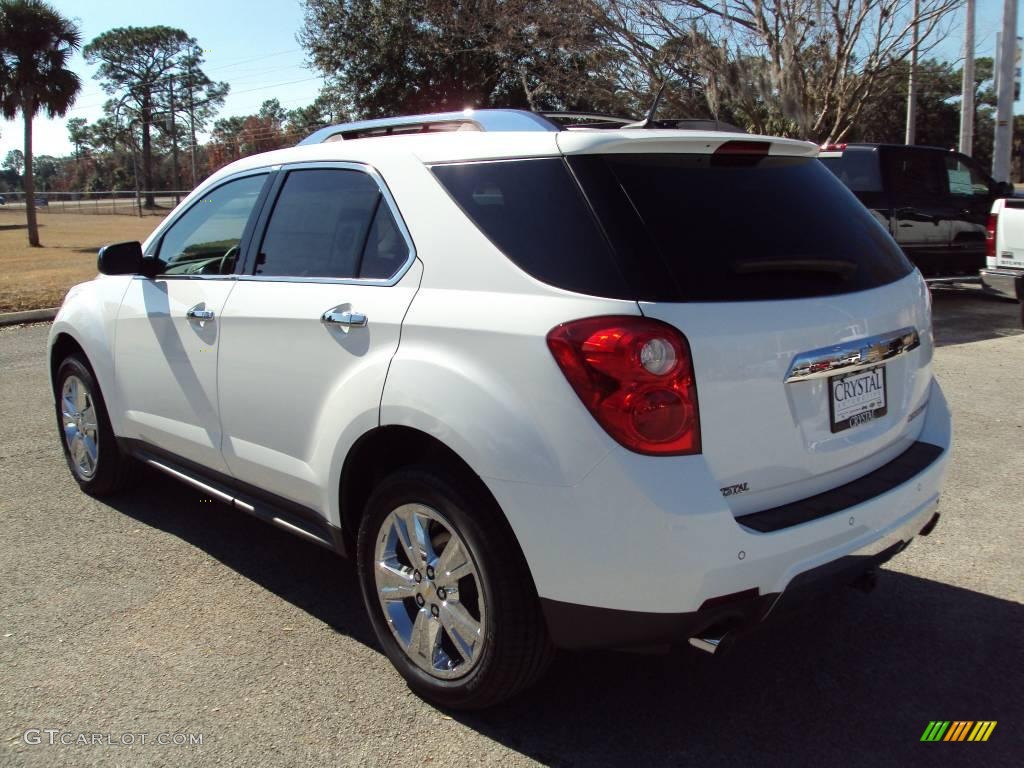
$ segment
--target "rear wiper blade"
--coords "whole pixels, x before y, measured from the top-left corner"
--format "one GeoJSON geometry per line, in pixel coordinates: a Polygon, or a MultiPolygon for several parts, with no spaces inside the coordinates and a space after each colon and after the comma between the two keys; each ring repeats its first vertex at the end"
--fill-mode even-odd
{"type": "Polygon", "coordinates": [[[731,262],[732,272],[739,274],[750,274],[768,272],[824,272],[845,277],[852,275],[857,269],[857,263],[845,260],[805,259],[752,259],[731,262]]]}

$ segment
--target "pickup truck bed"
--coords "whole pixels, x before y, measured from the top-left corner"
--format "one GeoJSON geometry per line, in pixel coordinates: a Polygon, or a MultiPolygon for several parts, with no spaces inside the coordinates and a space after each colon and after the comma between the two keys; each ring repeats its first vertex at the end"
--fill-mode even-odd
{"type": "Polygon", "coordinates": [[[1024,324],[1024,198],[995,199],[991,208],[986,235],[986,266],[981,271],[981,279],[985,288],[1002,296],[1022,302],[1022,324],[1024,324]]]}

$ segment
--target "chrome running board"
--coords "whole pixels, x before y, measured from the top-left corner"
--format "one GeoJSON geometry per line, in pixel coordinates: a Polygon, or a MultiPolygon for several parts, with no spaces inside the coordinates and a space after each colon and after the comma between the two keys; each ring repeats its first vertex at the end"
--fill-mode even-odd
{"type": "Polygon", "coordinates": [[[332,542],[310,529],[299,519],[254,499],[241,500],[236,496],[169,465],[149,455],[145,455],[142,459],[146,464],[209,495],[214,498],[235,508],[309,541],[336,552],[336,547],[332,542]]]}

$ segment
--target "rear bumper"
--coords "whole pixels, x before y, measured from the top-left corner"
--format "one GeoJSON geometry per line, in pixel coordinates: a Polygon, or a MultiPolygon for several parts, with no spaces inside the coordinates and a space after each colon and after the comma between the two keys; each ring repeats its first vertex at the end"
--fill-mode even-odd
{"type": "Polygon", "coordinates": [[[980,271],[982,283],[986,289],[1006,298],[1020,301],[1024,301],[1024,270],[1018,270],[1010,268],[988,268],[980,271]]]}
{"type": "Polygon", "coordinates": [[[939,449],[926,466],[896,483],[885,483],[875,496],[854,498],[848,506],[764,532],[744,525],[731,511],[701,456],[653,459],[622,450],[614,452],[575,487],[553,487],[485,479],[508,518],[524,552],[556,643],[568,647],[646,645],[695,634],[729,617],[740,623],[759,621],[787,591],[787,602],[802,581],[852,563],[869,568],[903,548],[934,516],[947,465],[951,435],[950,414],[940,387],[933,381],[919,441],[939,449]],[[724,597],[739,595],[741,599],[723,602],[724,597]]]}
{"type": "Polygon", "coordinates": [[[791,610],[809,601],[851,585],[902,551],[918,533],[929,534],[939,519],[936,501],[914,512],[898,524],[891,533],[858,550],[798,574],[781,593],[761,594],[755,589],[706,601],[697,611],[673,614],[626,611],[600,608],[542,599],[542,606],[550,636],[557,647],[568,649],[606,648],[633,648],[684,644],[689,638],[709,636],[735,638],[772,615],[791,610]]]}

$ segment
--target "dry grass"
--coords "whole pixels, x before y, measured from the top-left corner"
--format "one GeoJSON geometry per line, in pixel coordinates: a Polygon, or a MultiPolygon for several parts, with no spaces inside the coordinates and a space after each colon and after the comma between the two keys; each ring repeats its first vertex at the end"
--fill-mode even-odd
{"type": "Polygon", "coordinates": [[[150,216],[143,218],[121,215],[54,213],[39,212],[41,248],[29,248],[23,210],[0,210],[0,312],[5,312],[59,306],[68,289],[75,284],[96,276],[96,255],[98,248],[107,243],[132,240],[144,240],[160,222],[161,218],[150,216]]]}

